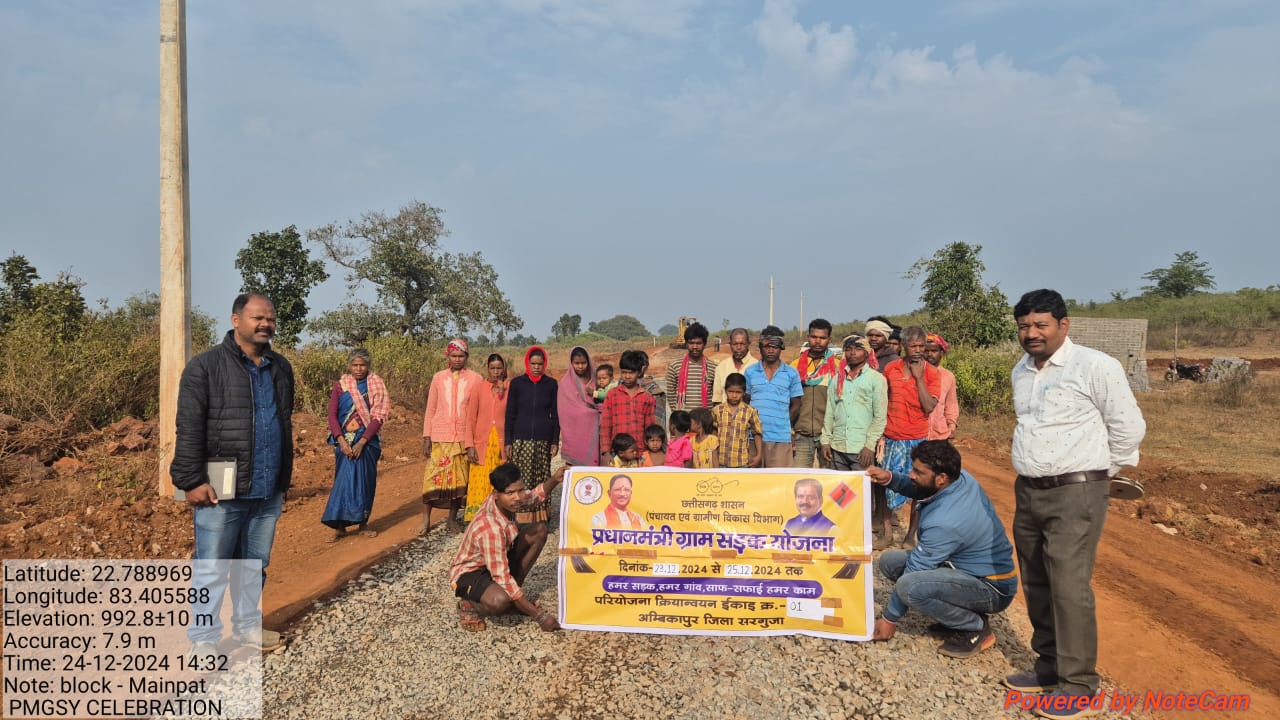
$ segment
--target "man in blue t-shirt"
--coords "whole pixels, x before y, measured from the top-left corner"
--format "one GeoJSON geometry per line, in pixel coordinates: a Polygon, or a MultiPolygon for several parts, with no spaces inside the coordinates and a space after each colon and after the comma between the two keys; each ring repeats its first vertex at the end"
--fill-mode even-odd
{"type": "Polygon", "coordinates": [[[760,362],[750,366],[744,372],[751,406],[756,409],[760,417],[763,431],[764,458],[763,467],[792,467],[794,450],[792,428],[799,415],[803,390],[797,370],[781,361],[781,353],[785,346],[781,329],[771,325],[762,330],[759,339],[760,362]]]}

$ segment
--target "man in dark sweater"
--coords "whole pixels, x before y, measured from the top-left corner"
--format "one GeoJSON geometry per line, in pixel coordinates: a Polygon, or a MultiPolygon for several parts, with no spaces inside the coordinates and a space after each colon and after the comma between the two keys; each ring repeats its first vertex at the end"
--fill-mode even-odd
{"type": "Polygon", "coordinates": [[[194,623],[187,633],[197,655],[216,654],[222,633],[220,614],[222,598],[230,582],[233,606],[231,635],[238,645],[272,649],[280,644],[279,633],[261,629],[261,593],[283,499],[291,481],[294,378],[289,361],[269,348],[277,326],[273,302],[259,294],[242,294],[233,302],[232,327],[221,344],[195,357],[183,371],[179,390],[175,447],[170,472],[175,487],[185,492],[186,501],[193,506],[195,537],[193,588],[208,589],[208,603],[198,603],[193,611],[197,618],[209,614],[211,623],[194,623]],[[231,560],[252,562],[213,562],[231,560]]]}

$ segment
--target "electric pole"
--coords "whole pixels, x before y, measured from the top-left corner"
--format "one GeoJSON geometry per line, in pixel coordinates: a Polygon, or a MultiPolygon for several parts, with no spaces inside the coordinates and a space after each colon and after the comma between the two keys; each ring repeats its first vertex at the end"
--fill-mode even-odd
{"type": "Polygon", "coordinates": [[[185,0],[160,0],[160,87],[159,91],[160,179],[160,302],[159,491],[161,496],[171,495],[173,488],[169,470],[175,446],[177,396],[181,373],[191,354],[189,258],[190,254],[188,164],[188,142],[185,34],[185,0]]]}
{"type": "Polygon", "coordinates": [[[770,276],[769,291],[769,303],[768,324],[773,326],[774,322],[774,279],[772,275],[770,276]]]}

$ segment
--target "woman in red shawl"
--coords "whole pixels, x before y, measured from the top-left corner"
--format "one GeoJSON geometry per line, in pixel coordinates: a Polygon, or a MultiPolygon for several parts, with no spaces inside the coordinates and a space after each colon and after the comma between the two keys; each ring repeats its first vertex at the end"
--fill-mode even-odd
{"type": "Polygon", "coordinates": [[[568,466],[594,466],[599,464],[599,450],[600,412],[599,407],[594,401],[595,371],[588,352],[584,347],[576,346],[570,352],[570,367],[559,382],[557,405],[561,435],[561,455],[568,466]]]}

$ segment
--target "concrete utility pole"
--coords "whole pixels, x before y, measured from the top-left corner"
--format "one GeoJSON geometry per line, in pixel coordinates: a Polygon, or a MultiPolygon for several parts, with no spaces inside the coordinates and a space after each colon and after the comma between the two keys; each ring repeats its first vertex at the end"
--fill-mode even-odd
{"type": "Polygon", "coordinates": [[[799,327],[802,331],[806,327],[804,311],[804,294],[802,291],[800,294],[800,322],[799,327]]]}
{"type": "Polygon", "coordinates": [[[769,293],[769,306],[768,325],[774,325],[774,279],[772,275],[770,276],[769,293]]]}
{"type": "Polygon", "coordinates": [[[160,0],[160,90],[159,94],[160,176],[160,307],[159,490],[161,496],[171,495],[173,490],[169,467],[173,456],[176,434],[176,409],[180,375],[191,354],[189,257],[190,253],[188,168],[188,130],[186,101],[185,0],[160,0]]]}

